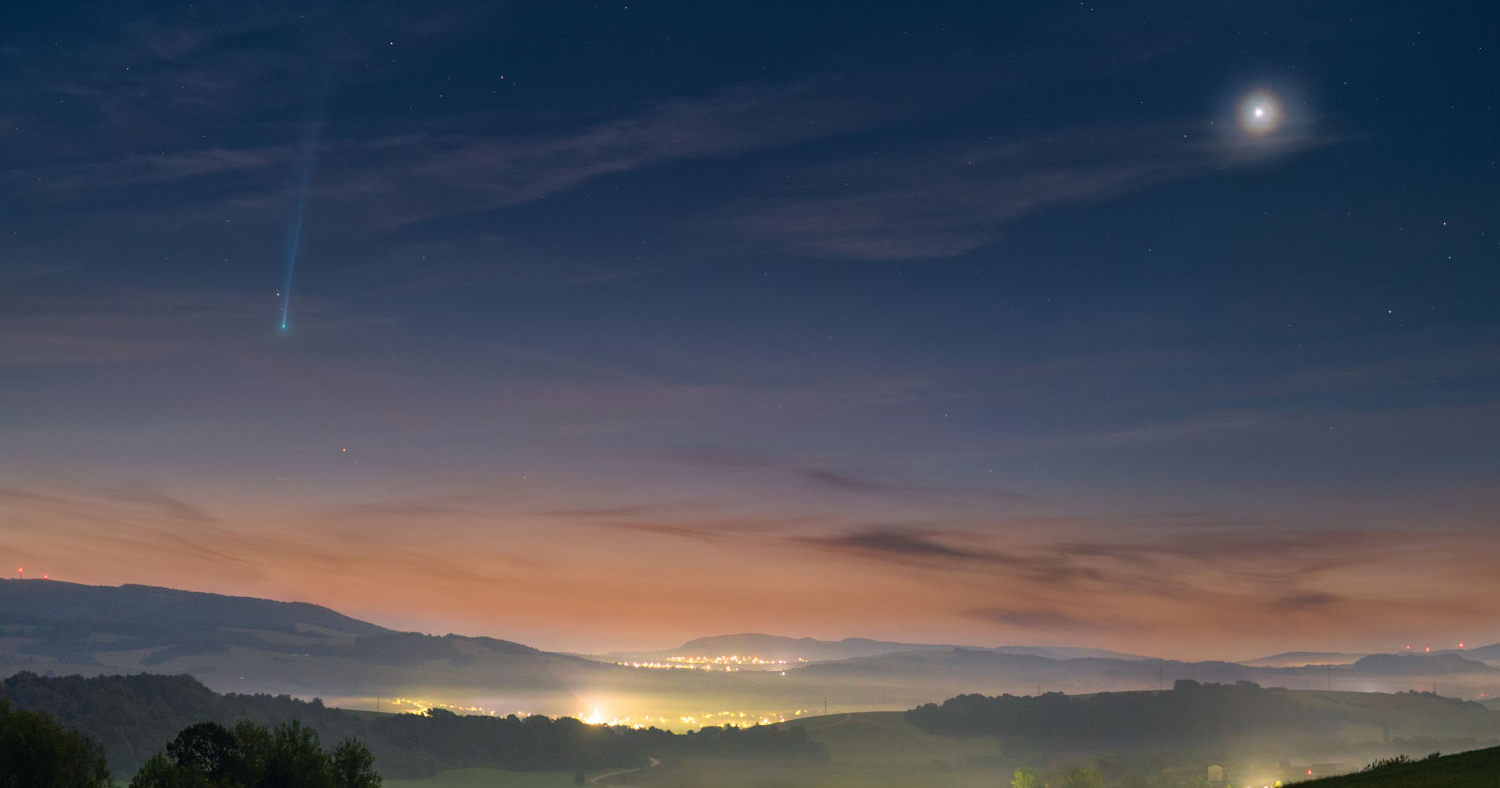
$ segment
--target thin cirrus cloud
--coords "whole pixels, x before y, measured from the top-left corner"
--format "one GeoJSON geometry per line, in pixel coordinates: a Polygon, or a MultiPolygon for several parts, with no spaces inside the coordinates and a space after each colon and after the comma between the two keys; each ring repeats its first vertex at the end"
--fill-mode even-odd
{"type": "Polygon", "coordinates": [[[959,141],[891,155],[859,157],[792,176],[785,196],[759,198],[742,203],[727,223],[749,236],[803,254],[851,259],[897,260],[957,256],[995,241],[1003,225],[1032,214],[1119,196],[1168,182],[1200,176],[1231,166],[1253,166],[1332,142],[1306,127],[1257,147],[1216,136],[1203,121],[1076,129],[1012,140],[959,141]]]}
{"type": "Polygon", "coordinates": [[[1118,622],[1091,620],[1069,613],[1046,607],[988,607],[972,611],[972,616],[1004,625],[1021,629],[1051,632],[1081,631],[1085,630],[1106,631],[1123,629],[1118,622]]]}
{"type": "Polygon", "coordinates": [[[1205,532],[1144,534],[1135,539],[1111,538],[1108,524],[1089,522],[1062,527],[1058,537],[1016,541],[1002,524],[964,529],[890,525],[861,526],[820,537],[799,536],[788,539],[789,550],[814,550],[854,561],[886,565],[886,577],[929,588],[936,597],[992,601],[953,611],[959,616],[1012,630],[1107,637],[1124,632],[1174,638],[1196,631],[1254,640],[1272,627],[1284,637],[1322,637],[1352,621],[1381,622],[1349,635],[1370,638],[1452,625],[1475,615],[1493,614],[1492,605],[1468,602],[1473,577],[1487,587],[1494,585],[1481,567],[1496,546],[1493,535],[1476,531],[1369,533],[1278,525],[1228,525],[1205,532]],[[1407,581],[1370,585],[1371,574],[1407,581]]]}
{"type": "Polygon", "coordinates": [[[807,464],[788,459],[772,458],[719,448],[702,447],[676,454],[671,458],[675,463],[733,476],[754,475],[782,484],[790,483],[816,493],[869,497],[918,502],[946,499],[980,498],[995,502],[1023,505],[1036,504],[1038,499],[1025,493],[996,488],[973,489],[936,485],[920,480],[887,478],[875,473],[859,473],[807,464]]]}
{"type": "MultiPolygon", "coordinates": [[[[528,203],[610,174],[630,172],[675,161],[735,156],[869,129],[931,109],[934,102],[880,103],[867,98],[847,79],[821,76],[786,85],[729,87],[707,96],[667,98],[645,103],[629,115],[540,131],[503,131],[514,119],[501,115],[452,119],[429,131],[394,128],[366,136],[343,135],[336,118],[331,120],[313,187],[314,201],[389,229],[426,220],[528,203]]],[[[191,182],[198,184],[192,215],[216,219],[227,204],[239,211],[284,212],[290,168],[301,154],[300,144],[291,138],[283,144],[197,148],[78,162],[55,162],[12,172],[14,185],[49,200],[66,201],[74,196],[191,182]]]]}
{"type": "MultiPolygon", "coordinates": [[[[425,221],[527,204],[604,177],[683,161],[731,158],[864,132],[954,108],[981,90],[972,87],[945,97],[875,103],[856,80],[827,75],[782,85],[737,85],[709,95],[652,100],[621,116],[541,130],[501,114],[451,118],[419,131],[392,126],[362,136],[344,133],[332,118],[313,188],[314,203],[338,208],[332,213],[389,231],[425,221]]],[[[897,260],[959,255],[993,242],[1005,224],[1036,213],[1113,197],[1234,166],[1252,166],[1333,142],[1306,125],[1254,144],[1213,132],[1205,120],[1169,124],[1115,125],[923,144],[807,170],[780,163],[786,173],[753,197],[714,210],[716,221],[752,238],[795,253],[848,259],[897,260]]],[[[285,211],[290,168],[300,155],[299,130],[285,129],[288,141],[271,145],[196,148],[51,163],[12,171],[13,184],[47,201],[69,202],[77,196],[190,184],[194,202],[175,221],[221,219],[231,211],[237,220],[277,217],[285,211]]]]}

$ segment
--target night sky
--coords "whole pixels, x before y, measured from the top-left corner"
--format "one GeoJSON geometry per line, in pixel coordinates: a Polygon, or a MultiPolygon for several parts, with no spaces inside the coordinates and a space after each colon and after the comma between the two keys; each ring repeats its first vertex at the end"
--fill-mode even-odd
{"type": "Polygon", "coordinates": [[[919,2],[103,3],[19,0],[0,14],[0,562],[80,583],[139,583],[317,602],[391,627],[499,636],[554,650],[666,647],[692,637],[738,631],[955,642],[1087,644],[1166,656],[1244,658],[1286,649],[1389,649],[1500,641],[1500,8],[1485,2],[919,2]]]}

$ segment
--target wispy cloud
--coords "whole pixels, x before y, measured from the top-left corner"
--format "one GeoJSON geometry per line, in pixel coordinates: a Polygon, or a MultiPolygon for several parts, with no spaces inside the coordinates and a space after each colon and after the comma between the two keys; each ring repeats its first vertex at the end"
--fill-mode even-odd
{"type": "MultiPolygon", "coordinates": [[[[635,171],[676,161],[736,156],[859,132],[929,108],[933,101],[881,102],[865,97],[841,77],[821,77],[783,85],[730,87],[705,96],[664,98],[649,102],[624,115],[580,123],[557,123],[545,130],[529,129],[509,116],[461,117],[415,129],[392,128],[378,134],[342,134],[335,124],[322,148],[312,198],[315,205],[339,205],[339,213],[388,229],[443,216],[472,213],[535,201],[607,175],[635,171]]],[[[285,142],[237,147],[183,147],[168,151],[26,167],[9,173],[15,187],[50,200],[66,200],[87,192],[90,198],[148,186],[197,183],[187,214],[216,219],[231,205],[239,215],[284,212],[290,169],[301,153],[295,128],[281,129],[285,142]]]]}
{"type": "Polygon", "coordinates": [[[987,529],[870,524],[822,536],[792,535],[785,540],[790,547],[844,555],[854,560],[884,563],[912,577],[962,589],[965,597],[1005,600],[965,610],[963,614],[1021,629],[1099,631],[1131,627],[1139,631],[1174,627],[1173,615],[1205,621],[1210,610],[1231,611],[1239,619],[1223,622],[1228,627],[1253,627],[1255,622],[1295,618],[1297,626],[1377,614],[1382,609],[1401,616],[1444,615],[1472,606],[1451,604],[1457,589],[1411,594],[1395,588],[1373,589],[1363,579],[1373,572],[1424,576],[1441,562],[1476,567],[1471,551],[1485,552],[1497,546],[1494,535],[1478,531],[1370,533],[1342,528],[1245,525],[1175,534],[1132,525],[1132,536],[1109,538],[1111,529],[1096,522],[1067,527],[1054,538],[1038,538],[1035,527],[997,523],[987,529]],[[1092,538],[1066,534],[1083,528],[1092,538]]]}
{"type": "Polygon", "coordinates": [[[975,610],[969,613],[975,617],[1019,629],[1043,632],[1115,631],[1128,628],[1119,622],[1088,619],[1054,609],[1043,607],[989,607],[975,610]]]}
{"type": "Polygon", "coordinates": [[[766,474],[818,492],[913,501],[970,497],[1011,504],[1033,504],[1037,502],[1034,497],[1021,493],[997,488],[965,489],[865,472],[861,473],[801,463],[793,459],[774,459],[730,450],[701,447],[674,455],[672,459],[677,462],[701,468],[766,474]]]}
{"type": "Polygon", "coordinates": [[[222,521],[198,506],[179,498],[163,493],[144,480],[126,479],[113,486],[101,488],[96,492],[104,499],[137,505],[155,514],[163,519],[193,525],[215,524],[222,521]]]}
{"type": "Polygon", "coordinates": [[[981,561],[989,563],[1012,564],[1018,563],[1019,559],[995,553],[989,553],[953,547],[940,542],[930,536],[893,528],[875,527],[831,537],[798,537],[802,543],[835,550],[887,558],[900,561],[911,559],[960,559],[966,561],[981,561]]]}
{"type": "Polygon", "coordinates": [[[1251,144],[1226,140],[1203,122],[1180,123],[1071,129],[1028,138],[960,141],[891,155],[870,156],[797,173],[783,196],[747,201],[730,223],[750,235],[801,253],[853,259],[892,260],[956,256],[994,241],[1006,223],[1045,210],[1115,197],[1167,182],[1202,175],[1228,167],[1257,164],[1330,142],[1308,131],[1292,132],[1272,143],[1251,144]]]}

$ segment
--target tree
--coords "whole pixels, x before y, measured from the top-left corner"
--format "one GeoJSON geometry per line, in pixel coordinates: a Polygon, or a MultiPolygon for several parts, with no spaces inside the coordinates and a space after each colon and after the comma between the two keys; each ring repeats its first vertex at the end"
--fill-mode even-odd
{"type": "Polygon", "coordinates": [[[1102,788],[1103,784],[1102,776],[1096,770],[1083,766],[1075,766],[1066,773],[1063,783],[1063,788],[1102,788]]]}
{"type": "MultiPolygon", "coordinates": [[[[242,720],[232,731],[214,723],[200,723],[183,730],[166,749],[148,760],[131,781],[130,788],[380,788],[383,780],[374,770],[373,757],[364,745],[350,738],[329,752],[322,751],[316,732],[295,720],[272,729],[242,720]]],[[[0,788],[14,788],[1,782],[0,788]]]]}
{"type": "Polygon", "coordinates": [[[333,788],[381,788],[383,778],[373,769],[373,757],[367,748],[357,740],[349,739],[339,744],[330,756],[330,771],[332,775],[333,788]]]}
{"type": "Polygon", "coordinates": [[[92,740],[64,727],[54,719],[46,715],[12,708],[7,700],[0,698],[0,788],[110,788],[113,784],[102,752],[92,740]]]}
{"type": "Polygon", "coordinates": [[[297,720],[277,726],[272,732],[265,760],[264,785],[268,788],[327,788],[331,782],[328,758],[321,749],[316,731],[303,725],[297,720]]]}
{"type": "Polygon", "coordinates": [[[1041,788],[1041,783],[1035,771],[1028,768],[1019,768],[1015,770],[1014,775],[1010,783],[1010,788],[1041,788]]]}
{"type": "Polygon", "coordinates": [[[180,766],[177,762],[159,752],[152,756],[137,772],[129,784],[129,788],[214,788],[202,772],[180,766]]]}
{"type": "Polygon", "coordinates": [[[206,722],[190,726],[182,731],[166,748],[166,756],[182,769],[201,773],[208,781],[215,782],[223,781],[230,772],[236,771],[237,745],[234,735],[227,729],[217,723],[206,722]]]}

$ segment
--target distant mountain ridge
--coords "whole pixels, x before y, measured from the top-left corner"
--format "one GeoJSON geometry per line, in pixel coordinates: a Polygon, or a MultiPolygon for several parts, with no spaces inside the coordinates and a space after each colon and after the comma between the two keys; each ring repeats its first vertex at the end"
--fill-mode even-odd
{"type": "Polygon", "coordinates": [[[960,649],[1064,659],[1095,657],[1129,660],[1141,660],[1147,657],[1091,648],[1050,646],[1010,646],[990,647],[949,644],[932,644],[885,641],[855,637],[834,641],[805,638],[795,638],[758,633],[737,633],[693,639],[676,648],[656,651],[616,652],[604,656],[611,659],[633,660],[664,660],[670,657],[687,656],[755,656],[767,660],[826,662],[915,651],[948,651],[960,649]]]}
{"type": "Polygon", "coordinates": [[[504,640],[394,631],[317,605],[135,585],[109,587],[30,579],[0,581],[0,676],[16,673],[103,675],[148,672],[193,675],[218,691],[281,693],[312,697],[399,695],[415,686],[456,686],[469,693],[497,680],[519,686],[518,702],[537,693],[563,698],[570,694],[554,672],[555,664],[584,661],[504,640]]]}
{"type": "Polygon", "coordinates": [[[611,718],[649,715],[652,723],[682,727],[729,710],[748,720],[809,714],[811,698],[831,697],[839,711],[872,711],[905,708],[968,693],[1029,695],[1057,691],[1080,694],[1164,688],[1179,680],[1224,682],[1253,681],[1266,686],[1391,692],[1416,690],[1477,699],[1494,692],[1500,669],[1472,660],[1492,647],[1449,653],[1372,655],[1348,666],[1260,667],[1224,662],[1181,662],[1067,647],[1013,646],[987,648],[892,642],[861,638],[831,641],[750,633],[693,640],[669,652],[654,652],[643,657],[748,655],[789,661],[775,670],[665,670],[620,666],[630,654],[601,660],[543,651],[507,640],[393,631],[319,606],[143,586],[97,587],[43,580],[0,580],[0,678],[22,671],[45,675],[187,674],[218,692],[286,694],[355,709],[421,708],[435,703],[496,713],[588,714],[600,705],[611,718]]]}
{"type": "Polygon", "coordinates": [[[1425,654],[1373,654],[1362,658],[1353,664],[1352,670],[1366,673],[1414,675],[1447,675],[1469,673],[1486,674],[1500,672],[1493,666],[1452,653],[1438,654],[1425,654]]]}
{"type": "Polygon", "coordinates": [[[1294,651],[1277,654],[1242,661],[1238,664],[1259,667],[1299,667],[1325,665],[1349,665],[1368,655],[1363,653],[1294,651]]]}
{"type": "Polygon", "coordinates": [[[92,624],[113,623],[120,626],[154,628],[202,625],[221,626],[224,621],[234,621],[242,628],[299,633],[298,625],[359,636],[394,634],[391,630],[344,615],[325,607],[303,602],[289,602],[188,591],[146,585],[94,586],[50,580],[45,581],[0,579],[0,625],[83,622],[92,624]]]}
{"type": "Polygon", "coordinates": [[[1432,653],[1439,654],[1454,654],[1462,656],[1467,659],[1477,660],[1492,664],[1500,664],[1500,643],[1473,648],[1453,649],[1447,649],[1432,653]]]}

